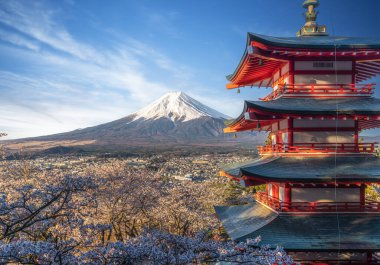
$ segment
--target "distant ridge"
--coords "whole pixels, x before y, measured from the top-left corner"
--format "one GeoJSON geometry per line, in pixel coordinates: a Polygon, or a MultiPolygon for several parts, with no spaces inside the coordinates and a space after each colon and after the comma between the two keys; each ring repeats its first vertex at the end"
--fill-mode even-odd
{"type": "MultiPolygon", "coordinates": [[[[43,142],[57,142],[57,145],[65,145],[61,142],[68,142],[72,145],[73,142],[88,142],[92,145],[104,146],[117,148],[130,147],[166,147],[186,145],[195,146],[213,146],[234,145],[242,139],[235,140],[231,135],[227,135],[223,133],[224,123],[229,117],[201,103],[183,92],[170,92],[145,107],[134,113],[123,118],[103,124],[95,126],[63,133],[45,136],[23,139],[12,141],[14,143],[43,142]]],[[[254,142],[254,137],[250,136],[250,141],[254,142]]],[[[247,134],[243,139],[247,140],[247,134]]]]}

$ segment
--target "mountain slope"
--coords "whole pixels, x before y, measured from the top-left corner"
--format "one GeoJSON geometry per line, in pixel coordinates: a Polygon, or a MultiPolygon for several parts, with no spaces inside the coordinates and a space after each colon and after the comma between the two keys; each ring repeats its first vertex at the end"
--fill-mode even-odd
{"type": "Polygon", "coordinates": [[[172,92],[166,94],[160,98],[144,108],[133,114],[134,116],[133,121],[141,119],[150,120],[148,119],[155,120],[161,118],[167,118],[173,121],[173,122],[178,121],[184,122],[195,119],[203,117],[210,117],[218,119],[228,119],[229,117],[215,110],[210,108],[182,92],[172,92]]]}
{"type": "Polygon", "coordinates": [[[201,103],[182,92],[172,92],[167,94],[140,110],[126,117],[107,123],[96,126],[64,133],[47,136],[32,138],[33,140],[46,141],[71,140],[94,140],[98,143],[113,145],[143,146],[152,144],[187,143],[218,142],[223,139],[231,139],[231,137],[223,134],[224,122],[229,117],[201,103]]]}

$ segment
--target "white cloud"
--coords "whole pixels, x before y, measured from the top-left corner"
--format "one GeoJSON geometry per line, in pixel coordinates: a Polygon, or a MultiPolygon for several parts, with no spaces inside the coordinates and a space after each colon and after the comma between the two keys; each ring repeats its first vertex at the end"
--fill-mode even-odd
{"type": "MultiPolygon", "coordinates": [[[[147,44],[113,30],[99,32],[113,44],[107,47],[96,47],[97,43],[88,44],[73,36],[59,19],[61,15],[59,10],[54,10],[40,2],[32,1],[0,1],[0,41],[0,54],[6,55],[7,59],[21,66],[22,71],[0,71],[0,131],[8,132],[8,138],[28,137],[62,132],[95,125],[117,119],[134,112],[169,91],[182,90],[206,104],[219,110],[223,109],[228,115],[240,113],[242,106],[242,100],[229,97],[220,99],[219,87],[212,92],[196,80],[195,71],[147,44]]],[[[178,17],[174,12],[167,20],[159,22],[167,24],[178,17]]]]}
{"type": "Polygon", "coordinates": [[[46,8],[41,2],[35,1],[4,1],[1,3],[0,16],[0,22],[38,41],[55,49],[75,56],[81,59],[94,60],[102,60],[98,53],[90,46],[75,41],[70,34],[65,28],[54,21],[54,16],[59,12],[46,8]]]}
{"type": "Polygon", "coordinates": [[[6,1],[0,3],[0,23],[7,26],[0,29],[0,40],[12,45],[0,45],[0,51],[13,61],[23,65],[22,73],[6,71],[0,71],[0,105],[0,131],[5,130],[9,134],[8,138],[26,137],[60,132],[94,125],[115,119],[131,113],[169,91],[181,89],[174,84],[180,84],[184,90],[191,85],[191,71],[184,66],[173,61],[169,57],[153,48],[135,39],[119,34],[111,48],[98,49],[92,45],[80,41],[72,36],[58,20],[59,12],[48,8],[40,2],[30,1],[24,2],[6,1]],[[161,73],[176,81],[168,85],[157,79],[151,79],[150,75],[161,73]]]}
{"type": "Polygon", "coordinates": [[[11,33],[0,29],[0,39],[4,40],[18,46],[24,47],[31,50],[38,51],[40,48],[37,42],[30,40],[29,40],[24,37],[17,34],[11,33]]]}

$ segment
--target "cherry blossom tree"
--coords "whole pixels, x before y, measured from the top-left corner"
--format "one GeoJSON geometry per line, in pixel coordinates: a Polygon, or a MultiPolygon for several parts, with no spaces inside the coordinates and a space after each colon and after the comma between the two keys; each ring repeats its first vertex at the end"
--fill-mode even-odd
{"type": "MultiPolygon", "coordinates": [[[[0,146],[0,162],[2,158],[3,160],[5,156],[5,152],[4,147],[1,143],[0,146]]],[[[0,132],[0,138],[3,137],[7,136],[7,135],[6,133],[0,132]]]]}
{"type": "Polygon", "coordinates": [[[279,247],[259,246],[259,238],[238,243],[228,240],[221,240],[213,235],[219,234],[219,223],[214,214],[212,206],[234,203],[246,203],[247,197],[236,187],[219,180],[212,180],[199,183],[188,182],[184,183],[162,176],[162,171],[135,169],[122,162],[103,163],[87,166],[75,176],[64,170],[53,173],[44,171],[29,160],[9,162],[4,171],[0,173],[0,263],[51,264],[194,264],[224,262],[232,262],[244,264],[292,264],[291,258],[279,247]]]}

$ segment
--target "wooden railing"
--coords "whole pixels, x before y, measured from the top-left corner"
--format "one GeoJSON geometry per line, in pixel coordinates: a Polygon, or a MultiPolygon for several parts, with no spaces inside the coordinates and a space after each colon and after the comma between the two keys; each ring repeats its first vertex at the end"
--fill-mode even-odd
{"type": "Polygon", "coordinates": [[[314,97],[318,96],[325,97],[338,97],[361,96],[371,96],[374,92],[376,84],[296,84],[292,85],[286,84],[282,84],[275,90],[270,94],[260,100],[267,101],[272,100],[277,98],[281,96],[292,97],[314,97]]]}
{"type": "Polygon", "coordinates": [[[255,196],[256,200],[264,204],[277,211],[282,212],[333,212],[337,211],[342,212],[380,212],[380,202],[370,200],[366,200],[363,204],[359,202],[292,202],[288,203],[286,202],[282,202],[279,200],[266,194],[265,192],[257,192],[255,196]]]}
{"type": "Polygon", "coordinates": [[[260,155],[270,154],[277,153],[367,153],[371,154],[376,152],[377,142],[371,143],[357,143],[359,144],[351,143],[298,143],[293,144],[295,145],[281,144],[262,146],[258,146],[258,151],[260,155]]]}

